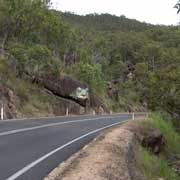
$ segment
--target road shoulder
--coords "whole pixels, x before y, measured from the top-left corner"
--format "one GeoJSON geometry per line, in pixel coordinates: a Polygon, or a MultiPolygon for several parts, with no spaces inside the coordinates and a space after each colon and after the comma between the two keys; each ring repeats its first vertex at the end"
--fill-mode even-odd
{"type": "Polygon", "coordinates": [[[81,150],[66,161],[66,162],[62,163],[47,176],[44,180],[72,180],[70,179],[77,180],[83,179],[90,180],[106,180],[115,179],[122,180],[126,179],[127,180],[131,180],[132,175],[135,179],[139,180],[143,179],[142,175],[139,172],[135,165],[135,153],[137,146],[136,138],[134,133],[130,131],[127,127],[128,123],[127,124],[113,128],[104,132],[95,139],[90,144],[86,146],[81,150]]]}

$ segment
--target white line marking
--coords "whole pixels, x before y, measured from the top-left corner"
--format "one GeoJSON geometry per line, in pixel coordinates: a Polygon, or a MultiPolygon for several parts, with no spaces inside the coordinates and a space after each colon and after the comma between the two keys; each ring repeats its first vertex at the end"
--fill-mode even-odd
{"type": "MultiPolygon", "coordinates": [[[[65,118],[74,117],[78,117],[80,118],[89,116],[92,114],[88,114],[84,115],[69,115],[69,117],[63,116],[64,115],[60,116],[53,116],[39,117],[26,118],[18,119],[7,119],[3,122],[13,122],[27,120],[39,120],[50,119],[65,118]]],[[[123,112],[125,113],[114,113],[110,115],[129,115],[132,113],[123,112]]],[[[105,117],[109,115],[110,114],[101,114],[105,117]]],[[[136,112],[136,114],[145,114],[141,112],[140,112],[136,112]]]]}
{"type": "MultiPolygon", "coordinates": [[[[40,120],[49,119],[64,118],[68,118],[68,117],[61,115],[63,116],[53,116],[39,117],[26,118],[16,119],[8,119],[4,121],[6,122],[13,122],[17,121],[30,120],[40,120]]],[[[69,115],[69,117],[82,117],[91,116],[87,114],[88,115],[69,115]]]]}
{"type": "Polygon", "coordinates": [[[94,121],[102,119],[106,120],[107,119],[113,119],[125,117],[129,118],[126,116],[114,116],[116,117],[110,116],[112,117],[100,117],[91,119],[87,119],[77,120],[69,121],[54,123],[42,125],[28,128],[17,129],[9,131],[3,132],[0,133],[0,136],[4,136],[18,133],[29,131],[40,129],[50,127],[61,125],[65,124],[76,123],[90,121],[94,121]]]}
{"type": "Polygon", "coordinates": [[[112,127],[116,125],[121,124],[128,121],[128,120],[124,121],[123,121],[109,125],[92,131],[77,138],[65,144],[50,152],[46,154],[40,158],[26,166],[22,169],[17,172],[5,180],[14,180],[21,176],[22,175],[35,166],[41,162],[57,152],[65,148],[73,143],[74,143],[88,136],[96,133],[105,129],[112,127]]]}

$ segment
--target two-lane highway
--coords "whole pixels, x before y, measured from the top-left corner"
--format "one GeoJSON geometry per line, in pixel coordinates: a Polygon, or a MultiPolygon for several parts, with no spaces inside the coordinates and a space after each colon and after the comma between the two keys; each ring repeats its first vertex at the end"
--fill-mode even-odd
{"type": "Polygon", "coordinates": [[[132,118],[132,114],[123,114],[119,115],[90,116],[59,117],[53,118],[48,118],[20,120],[16,120],[0,121],[0,180],[39,180],[46,176],[51,170],[58,166],[59,163],[65,160],[69,157],[76,152],[96,136],[102,130],[122,123],[132,118]]]}

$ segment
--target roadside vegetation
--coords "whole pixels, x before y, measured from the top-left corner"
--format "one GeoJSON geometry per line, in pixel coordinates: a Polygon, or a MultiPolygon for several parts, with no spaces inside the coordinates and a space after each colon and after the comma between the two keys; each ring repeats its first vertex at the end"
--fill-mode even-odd
{"type": "Polygon", "coordinates": [[[148,180],[160,178],[162,178],[166,180],[179,180],[180,178],[180,134],[177,133],[171,121],[166,120],[162,118],[163,117],[159,114],[152,114],[150,118],[147,120],[143,121],[139,124],[145,128],[145,131],[151,127],[159,129],[163,135],[165,139],[165,147],[161,153],[158,156],[154,154],[148,149],[141,147],[138,149],[137,158],[137,162],[138,166],[141,170],[141,171],[147,179],[148,180]]]}
{"type": "Polygon", "coordinates": [[[139,166],[140,170],[146,178],[145,180],[149,180],[161,178],[164,180],[179,180],[180,178],[180,176],[169,166],[167,161],[156,156],[150,152],[145,149],[141,148],[138,152],[138,161],[137,165],[139,166]]]}

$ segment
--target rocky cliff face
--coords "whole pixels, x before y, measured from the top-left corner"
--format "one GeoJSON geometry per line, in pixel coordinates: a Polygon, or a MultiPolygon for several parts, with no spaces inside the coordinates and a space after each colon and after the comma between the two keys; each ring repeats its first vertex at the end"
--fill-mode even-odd
{"type": "Polygon", "coordinates": [[[68,108],[68,113],[71,114],[80,115],[85,113],[85,111],[84,107],[81,106],[77,103],[70,100],[65,99],[63,98],[58,97],[54,98],[56,99],[52,105],[52,107],[53,115],[58,116],[66,115],[67,111],[68,108]]]}
{"type": "MultiPolygon", "coordinates": [[[[21,96],[21,92],[16,92],[8,88],[3,85],[0,85],[0,105],[2,104],[4,108],[4,119],[8,119],[26,117],[52,116],[57,116],[66,115],[68,109],[68,114],[74,114],[79,115],[92,112],[93,109],[97,113],[109,113],[108,108],[104,104],[102,100],[93,92],[89,91],[89,87],[88,85],[73,78],[68,76],[63,76],[59,77],[51,75],[47,75],[47,76],[35,78],[30,77],[28,81],[30,85],[35,90],[29,90],[28,93],[32,93],[32,95],[28,95],[28,97],[24,100],[21,96]],[[46,99],[37,98],[44,94],[42,97],[46,99]],[[34,84],[33,83],[39,84],[38,86],[34,84]],[[33,96],[34,92],[37,95],[33,96]]],[[[27,89],[28,87],[23,87],[23,89],[27,89]]]]}

